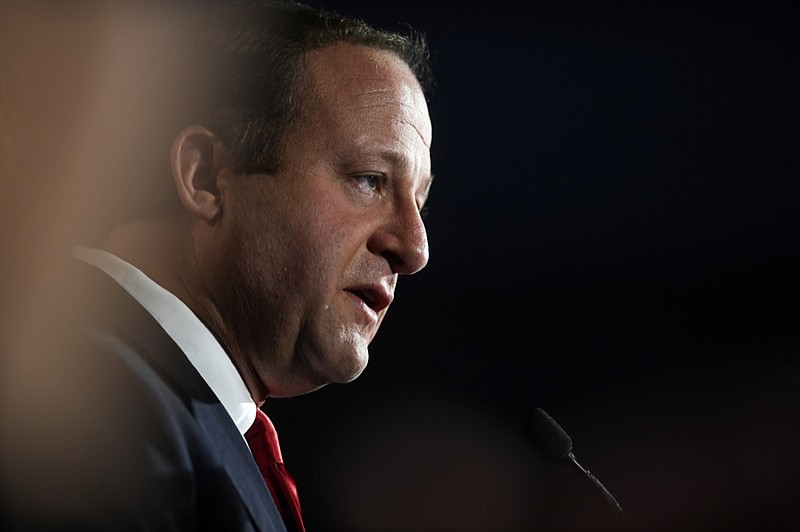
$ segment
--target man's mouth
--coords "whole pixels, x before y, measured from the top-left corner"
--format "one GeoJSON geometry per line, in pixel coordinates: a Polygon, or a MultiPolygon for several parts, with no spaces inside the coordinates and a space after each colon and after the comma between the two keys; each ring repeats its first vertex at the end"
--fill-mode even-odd
{"type": "Polygon", "coordinates": [[[363,301],[365,305],[371,309],[377,314],[389,306],[393,299],[393,295],[381,285],[363,286],[344,289],[351,293],[363,301]]]}

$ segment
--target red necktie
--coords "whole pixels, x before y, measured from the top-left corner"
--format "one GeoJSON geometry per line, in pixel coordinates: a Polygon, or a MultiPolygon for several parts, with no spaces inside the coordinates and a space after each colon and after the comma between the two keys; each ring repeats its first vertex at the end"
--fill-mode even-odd
{"type": "Polygon", "coordinates": [[[256,419],[245,435],[250,448],[288,530],[300,532],[305,531],[300,509],[300,505],[295,482],[283,463],[277,433],[272,423],[263,411],[257,408],[256,419]]]}

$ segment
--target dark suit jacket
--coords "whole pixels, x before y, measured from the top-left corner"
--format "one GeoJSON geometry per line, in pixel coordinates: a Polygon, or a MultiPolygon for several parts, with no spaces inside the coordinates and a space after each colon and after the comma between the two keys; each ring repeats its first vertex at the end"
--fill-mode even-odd
{"type": "Polygon", "coordinates": [[[286,530],[246,444],[225,409],[176,344],[155,320],[111,278],[93,267],[79,263],[66,310],[45,325],[24,353],[15,353],[11,416],[2,427],[15,435],[3,447],[3,497],[11,511],[6,519],[19,529],[92,530],[286,530]]]}

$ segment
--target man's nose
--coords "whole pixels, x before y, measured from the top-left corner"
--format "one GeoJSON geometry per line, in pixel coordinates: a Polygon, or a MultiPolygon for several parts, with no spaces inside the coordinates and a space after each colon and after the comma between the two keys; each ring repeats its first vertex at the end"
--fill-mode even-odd
{"type": "Polygon", "coordinates": [[[426,229],[420,213],[414,201],[402,205],[398,205],[396,210],[387,215],[386,219],[379,229],[374,233],[368,244],[368,248],[372,253],[384,257],[390,265],[393,273],[404,275],[411,275],[421,270],[427,264],[429,257],[429,250],[426,229]]]}

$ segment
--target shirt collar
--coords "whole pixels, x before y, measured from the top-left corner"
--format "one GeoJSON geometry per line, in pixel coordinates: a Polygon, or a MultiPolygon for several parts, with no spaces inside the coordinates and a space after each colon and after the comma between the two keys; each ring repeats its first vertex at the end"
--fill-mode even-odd
{"type": "Polygon", "coordinates": [[[255,420],[257,408],[242,379],[228,355],[214,336],[193,312],[176,296],[159,285],[131,264],[106,251],[79,246],[74,249],[72,257],[99,268],[111,277],[150,313],[183,352],[221,402],[243,436],[255,420]]]}

